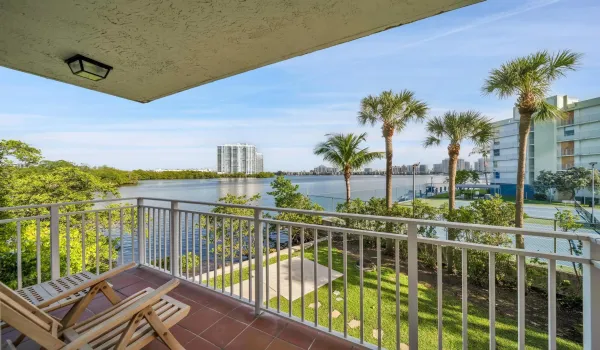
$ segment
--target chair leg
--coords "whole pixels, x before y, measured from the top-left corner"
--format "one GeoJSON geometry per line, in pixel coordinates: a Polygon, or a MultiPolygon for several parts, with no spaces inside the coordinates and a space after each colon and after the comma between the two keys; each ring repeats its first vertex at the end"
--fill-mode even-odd
{"type": "Polygon", "coordinates": [[[144,318],[144,314],[148,311],[148,308],[139,312],[131,319],[126,328],[122,334],[116,346],[115,350],[122,350],[126,349],[132,336],[136,330],[140,322],[144,318]]]}
{"type": "Polygon", "coordinates": [[[74,304],[65,316],[61,321],[62,329],[67,328],[71,326],[76,323],[79,319],[81,315],[98,292],[99,290],[99,285],[94,285],[96,286],[91,287],[88,293],[84,297],[74,304]]]}
{"type": "Polygon", "coordinates": [[[25,338],[25,335],[24,334],[20,334],[12,343],[14,346],[18,346],[25,338]]]}
{"type": "Polygon", "coordinates": [[[98,284],[99,290],[99,291],[103,293],[108,300],[114,305],[118,304],[121,300],[118,296],[114,290],[106,281],[102,281],[102,282],[98,284]]]}
{"type": "Polygon", "coordinates": [[[186,350],[176,339],[167,327],[163,323],[155,312],[153,308],[150,307],[145,313],[144,316],[148,322],[163,342],[172,350],[186,350]]]}

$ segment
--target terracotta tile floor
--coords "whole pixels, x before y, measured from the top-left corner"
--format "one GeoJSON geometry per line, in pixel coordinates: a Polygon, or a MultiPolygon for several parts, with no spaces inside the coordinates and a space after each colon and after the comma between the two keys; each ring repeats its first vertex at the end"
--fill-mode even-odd
{"type": "MultiPolygon", "coordinates": [[[[363,349],[357,345],[274,315],[265,313],[256,319],[253,307],[206,289],[182,281],[169,295],[189,305],[191,309],[189,315],[170,330],[186,349],[267,349],[271,350],[286,349],[292,350],[305,349],[363,349]]],[[[147,287],[155,288],[170,280],[171,276],[146,268],[134,268],[109,280],[122,298],[147,287]]],[[[83,317],[87,318],[104,309],[109,303],[103,295],[99,295],[90,304],[83,317]]],[[[168,349],[159,339],[147,345],[145,349],[168,349]]],[[[14,339],[19,333],[6,328],[2,333],[2,339],[14,339]]],[[[26,340],[17,349],[40,349],[33,341],[26,340]]],[[[67,310],[54,311],[54,315],[59,317],[65,314],[67,310]]]]}

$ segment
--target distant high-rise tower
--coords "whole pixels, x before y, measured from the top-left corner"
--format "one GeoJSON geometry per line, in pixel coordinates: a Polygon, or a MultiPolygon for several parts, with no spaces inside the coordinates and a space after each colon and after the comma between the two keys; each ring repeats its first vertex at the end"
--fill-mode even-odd
{"type": "Polygon", "coordinates": [[[261,153],[256,153],[256,172],[259,173],[264,171],[263,154],[261,153]]]}
{"type": "Polygon", "coordinates": [[[258,172],[257,167],[257,157],[256,148],[254,145],[244,144],[227,144],[225,145],[217,146],[217,171],[220,173],[227,173],[231,174],[235,173],[254,174],[258,172]]]}

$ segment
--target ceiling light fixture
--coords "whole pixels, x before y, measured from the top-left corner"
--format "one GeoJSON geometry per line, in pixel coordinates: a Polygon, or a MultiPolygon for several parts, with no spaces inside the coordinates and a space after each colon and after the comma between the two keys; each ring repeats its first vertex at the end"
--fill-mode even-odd
{"type": "Polygon", "coordinates": [[[75,55],[65,61],[69,66],[73,74],[77,75],[84,78],[95,81],[98,81],[106,78],[109,73],[112,69],[112,67],[97,61],[88,58],[81,55],[75,55]]]}

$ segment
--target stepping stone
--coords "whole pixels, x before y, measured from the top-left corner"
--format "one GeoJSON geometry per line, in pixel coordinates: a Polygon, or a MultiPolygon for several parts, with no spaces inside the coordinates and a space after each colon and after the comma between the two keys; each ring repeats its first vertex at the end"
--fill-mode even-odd
{"type": "Polygon", "coordinates": [[[334,319],[338,318],[341,314],[338,310],[334,310],[331,315],[333,319],[334,319]]]}
{"type": "Polygon", "coordinates": [[[336,301],[340,302],[338,301],[343,301],[343,298],[338,298],[340,297],[336,298],[336,301]]]}
{"type": "MultiPolygon", "coordinates": [[[[373,329],[373,333],[372,334],[373,338],[378,339],[378,329],[373,329]]],[[[383,338],[384,333],[382,329],[381,333],[381,337],[383,340],[383,338]]]]}
{"type": "Polygon", "coordinates": [[[400,350],[409,350],[409,346],[407,344],[401,343],[400,346],[400,350]]]}
{"type": "MultiPolygon", "coordinates": [[[[313,309],[315,308],[315,304],[314,303],[310,303],[312,304],[309,304],[309,308],[313,309]]],[[[319,303],[318,301],[317,307],[320,307],[321,305],[320,301],[319,303]]]]}
{"type": "Polygon", "coordinates": [[[352,319],[354,320],[351,320],[348,324],[348,326],[352,329],[358,328],[360,325],[361,324],[360,321],[356,320],[352,319]]]}
{"type": "Polygon", "coordinates": [[[336,291],[333,292],[333,295],[337,296],[340,295],[340,292],[336,290],[336,291]]]}

